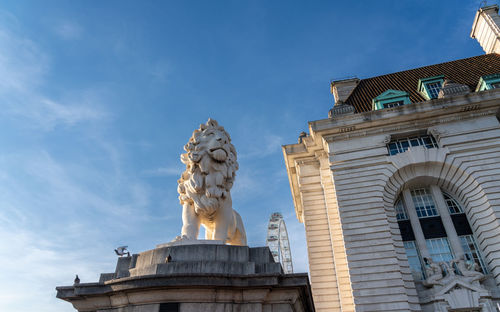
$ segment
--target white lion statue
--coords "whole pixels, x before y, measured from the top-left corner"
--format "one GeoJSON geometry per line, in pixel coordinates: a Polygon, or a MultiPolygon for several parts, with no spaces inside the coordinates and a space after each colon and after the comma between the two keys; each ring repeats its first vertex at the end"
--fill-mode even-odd
{"type": "Polygon", "coordinates": [[[238,167],[236,152],[229,135],[215,120],[209,119],[205,124],[201,124],[199,129],[195,130],[184,148],[187,153],[181,154],[181,161],[187,166],[178,182],[178,190],[180,203],[183,207],[182,219],[183,223],[181,235],[175,240],[197,240],[200,226],[204,226],[206,234],[204,239],[211,240],[220,240],[224,243],[235,245],[247,245],[246,234],[241,217],[232,207],[231,190],[238,167]]]}

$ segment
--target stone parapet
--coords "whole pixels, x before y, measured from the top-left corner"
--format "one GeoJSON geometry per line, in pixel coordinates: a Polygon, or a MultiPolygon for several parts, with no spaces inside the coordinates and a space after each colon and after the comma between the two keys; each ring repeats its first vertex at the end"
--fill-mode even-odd
{"type": "Polygon", "coordinates": [[[329,115],[328,113],[329,118],[334,118],[340,115],[354,114],[355,110],[353,106],[348,104],[343,104],[335,105],[331,110],[330,108],[329,115]]]}
{"type": "Polygon", "coordinates": [[[172,311],[186,312],[191,311],[284,311],[315,311],[307,274],[283,274],[280,263],[275,263],[268,247],[250,248],[246,246],[235,246],[215,244],[193,244],[157,248],[127,257],[118,258],[115,273],[102,273],[98,283],[82,283],[71,286],[57,287],[57,297],[72,303],[77,311],[108,312],[136,311],[147,312],[172,311]]]}

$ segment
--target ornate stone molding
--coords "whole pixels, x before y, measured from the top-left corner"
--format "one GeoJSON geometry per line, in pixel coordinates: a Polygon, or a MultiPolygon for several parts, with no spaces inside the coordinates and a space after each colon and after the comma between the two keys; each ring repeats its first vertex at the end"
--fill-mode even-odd
{"type": "MultiPolygon", "coordinates": [[[[477,109],[482,109],[487,108],[492,105],[485,105],[486,102],[497,101],[500,97],[500,92],[496,92],[499,90],[489,90],[491,91],[476,92],[465,95],[457,95],[452,98],[435,99],[430,101],[417,102],[397,107],[382,111],[371,111],[353,114],[339,116],[344,124],[350,124],[358,121],[362,122],[366,120],[373,120],[372,116],[379,116],[383,113],[395,112],[400,111],[404,115],[411,115],[417,113],[427,113],[437,109],[454,110],[452,109],[461,108],[456,112],[464,111],[468,111],[470,106],[477,106],[477,109]]],[[[332,118],[314,121],[313,129],[324,123],[332,123],[332,118]]],[[[326,126],[330,128],[335,126],[326,126]]]]}
{"type": "Polygon", "coordinates": [[[433,136],[433,137],[439,141],[441,138],[443,136],[449,133],[448,131],[442,129],[438,129],[435,127],[430,127],[427,132],[433,136]]]}
{"type": "Polygon", "coordinates": [[[319,159],[323,158],[327,158],[328,157],[328,153],[326,151],[322,150],[317,150],[319,151],[315,151],[315,158],[319,160],[319,159]]]}
{"type": "Polygon", "coordinates": [[[348,104],[342,103],[344,104],[336,105],[331,109],[330,110],[328,114],[329,118],[333,118],[337,117],[341,115],[350,115],[354,114],[355,110],[353,106],[348,104]]]}
{"type": "Polygon", "coordinates": [[[491,306],[490,293],[480,283],[485,279],[485,275],[477,271],[477,264],[473,263],[467,263],[463,257],[459,259],[455,259],[449,262],[443,262],[435,263],[430,260],[426,270],[427,279],[421,283],[430,289],[423,292],[425,299],[423,303],[427,305],[434,305],[434,311],[443,311],[472,310],[491,311],[491,309],[480,309],[485,306],[491,306]]]}
{"type": "Polygon", "coordinates": [[[299,167],[305,165],[312,165],[319,166],[319,162],[317,158],[315,157],[308,157],[310,158],[306,158],[296,159],[295,162],[295,167],[299,167]]]}
{"type": "Polygon", "coordinates": [[[495,115],[496,110],[488,110],[483,112],[477,113],[471,113],[466,116],[461,115],[457,115],[450,117],[435,119],[433,120],[408,122],[404,124],[397,126],[382,127],[363,130],[358,131],[354,130],[351,132],[344,133],[340,132],[333,134],[324,135],[324,139],[329,143],[333,142],[336,140],[346,140],[359,137],[363,137],[369,135],[373,135],[389,133],[394,133],[406,131],[410,130],[423,129],[444,123],[472,119],[485,116],[491,115],[495,115]]]}
{"type": "Polygon", "coordinates": [[[463,84],[456,83],[446,79],[439,93],[438,98],[445,98],[456,95],[464,95],[470,93],[470,89],[467,85],[463,84]]]}
{"type": "Polygon", "coordinates": [[[392,136],[390,135],[386,135],[383,142],[385,143],[383,144],[386,144],[390,143],[392,136]]]}

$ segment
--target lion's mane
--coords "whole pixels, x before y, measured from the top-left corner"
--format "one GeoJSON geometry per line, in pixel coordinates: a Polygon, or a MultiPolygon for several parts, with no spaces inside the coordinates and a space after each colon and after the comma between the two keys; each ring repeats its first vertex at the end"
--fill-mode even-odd
{"type": "Polygon", "coordinates": [[[181,155],[181,160],[186,166],[185,170],[178,181],[179,202],[183,205],[187,203],[192,205],[196,214],[201,214],[209,219],[213,218],[216,212],[228,197],[230,198],[230,193],[238,166],[236,152],[229,135],[215,120],[209,119],[206,124],[201,124],[199,129],[195,130],[188,142],[184,147],[185,153],[181,155]]]}

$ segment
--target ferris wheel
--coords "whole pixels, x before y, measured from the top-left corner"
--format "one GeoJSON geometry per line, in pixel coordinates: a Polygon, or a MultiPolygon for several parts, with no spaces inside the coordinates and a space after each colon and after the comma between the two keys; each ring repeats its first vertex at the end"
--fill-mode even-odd
{"type": "Polygon", "coordinates": [[[266,244],[270,249],[275,261],[281,263],[284,273],[287,274],[293,273],[293,268],[292,259],[289,241],[286,226],[282,214],[277,212],[272,214],[269,220],[266,242],[266,244]]]}

